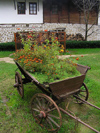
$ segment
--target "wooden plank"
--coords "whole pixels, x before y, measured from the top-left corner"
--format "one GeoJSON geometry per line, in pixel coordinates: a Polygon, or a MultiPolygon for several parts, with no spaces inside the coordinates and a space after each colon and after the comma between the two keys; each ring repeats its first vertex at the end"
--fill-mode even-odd
{"type": "Polygon", "coordinates": [[[55,96],[59,96],[64,94],[67,93],[65,94],[69,93],[74,92],[74,91],[79,89],[82,85],[83,82],[85,78],[85,74],[83,74],[83,75],[71,78],[66,79],[61,81],[50,83],[49,85],[52,92],[55,96]]]}

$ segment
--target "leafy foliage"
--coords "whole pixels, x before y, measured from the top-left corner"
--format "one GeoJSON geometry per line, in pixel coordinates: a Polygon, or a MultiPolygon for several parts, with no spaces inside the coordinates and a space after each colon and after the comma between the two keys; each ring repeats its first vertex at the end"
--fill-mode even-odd
{"type": "Polygon", "coordinates": [[[13,42],[8,42],[6,43],[0,43],[0,51],[14,51],[15,49],[15,43],[13,42]]]}
{"type": "MultiPolygon", "coordinates": [[[[64,47],[62,44],[61,47],[57,39],[57,38],[52,37],[51,40],[51,42],[48,42],[50,41],[46,39],[45,44],[40,45],[36,44],[33,44],[32,46],[31,41],[29,37],[29,40],[25,41],[24,49],[18,50],[14,55],[14,59],[26,70],[34,74],[33,76],[38,80],[43,83],[44,82],[52,82],[56,80],[61,80],[66,78],[80,75],[80,74],[76,69],[76,63],[66,63],[66,60],[63,60],[59,59],[59,55],[64,52],[64,47]],[[41,78],[39,77],[43,77],[43,79],[41,78]],[[43,80],[40,80],[41,79],[43,80]]],[[[23,42],[24,44],[24,41],[23,42]]]]}
{"type": "Polygon", "coordinates": [[[100,41],[66,41],[66,48],[100,48],[100,41]]]}

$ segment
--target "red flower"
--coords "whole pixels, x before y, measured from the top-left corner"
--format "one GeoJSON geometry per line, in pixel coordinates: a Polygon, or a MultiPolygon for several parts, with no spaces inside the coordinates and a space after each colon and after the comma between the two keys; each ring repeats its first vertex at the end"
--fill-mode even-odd
{"type": "Polygon", "coordinates": [[[80,56],[83,57],[83,55],[80,56]]]}
{"type": "Polygon", "coordinates": [[[44,30],[46,32],[49,30],[44,30]]]}
{"type": "Polygon", "coordinates": [[[79,57],[77,57],[76,60],[79,60],[79,57]]]}
{"type": "Polygon", "coordinates": [[[20,28],[17,28],[17,30],[20,30],[20,28]]]}
{"type": "Polygon", "coordinates": [[[33,36],[29,35],[28,34],[28,38],[31,38],[33,36]]]}

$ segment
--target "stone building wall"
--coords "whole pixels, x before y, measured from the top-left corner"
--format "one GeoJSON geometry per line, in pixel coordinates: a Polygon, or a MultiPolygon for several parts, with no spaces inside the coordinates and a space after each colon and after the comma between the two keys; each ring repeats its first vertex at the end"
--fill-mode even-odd
{"type": "MultiPolygon", "coordinates": [[[[73,24],[57,23],[59,24],[53,23],[46,23],[42,24],[10,24],[0,25],[0,43],[5,42],[10,42],[14,41],[14,33],[24,31],[38,31],[51,30],[55,30],[57,28],[65,28],[65,31],[67,35],[71,34],[75,34],[74,35],[81,33],[84,38],[84,33],[85,35],[84,31],[85,25],[83,24],[73,24]]],[[[100,26],[96,25],[93,25],[95,26],[91,29],[90,33],[94,31],[97,31],[95,32],[90,36],[89,35],[88,40],[100,40],[99,35],[100,37],[100,26]]],[[[89,26],[91,26],[90,24],[89,26]]]]}

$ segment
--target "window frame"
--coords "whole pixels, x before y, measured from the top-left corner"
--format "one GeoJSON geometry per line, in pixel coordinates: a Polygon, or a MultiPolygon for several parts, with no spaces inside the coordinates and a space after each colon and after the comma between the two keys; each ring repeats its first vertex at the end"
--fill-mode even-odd
{"type": "Polygon", "coordinates": [[[29,2],[29,14],[32,15],[37,15],[37,2],[29,2]],[[36,13],[33,12],[35,11],[33,6],[32,5],[33,10],[31,10],[30,9],[30,4],[36,4],[36,13]],[[30,12],[32,11],[33,13],[30,12]]]}
{"type": "Polygon", "coordinates": [[[52,4],[52,13],[53,15],[57,15],[58,13],[58,4],[52,4]],[[55,7],[56,6],[57,11],[56,13],[55,7]]]}
{"type": "Polygon", "coordinates": [[[22,15],[26,14],[26,3],[24,2],[17,2],[17,12],[18,15],[22,15]],[[19,5],[18,4],[21,4],[21,8],[22,8],[22,4],[24,4],[24,10],[20,9],[19,11],[19,5]],[[21,10],[21,14],[20,12],[21,10]],[[23,12],[23,13],[22,14],[22,12],[23,12]]]}

